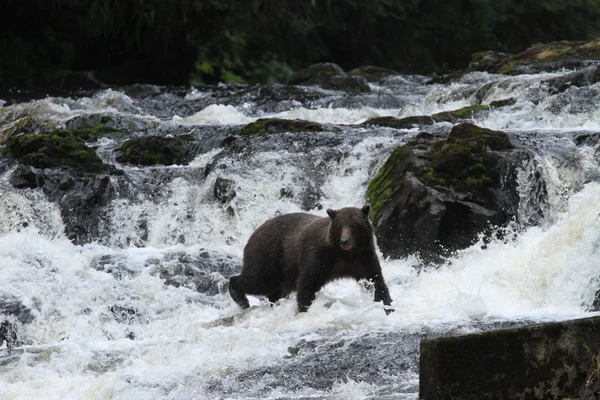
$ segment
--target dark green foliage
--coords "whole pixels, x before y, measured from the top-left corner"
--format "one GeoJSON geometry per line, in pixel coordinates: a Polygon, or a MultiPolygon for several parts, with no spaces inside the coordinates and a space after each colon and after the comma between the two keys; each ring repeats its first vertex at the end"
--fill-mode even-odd
{"type": "Polygon", "coordinates": [[[190,162],[192,157],[187,147],[192,138],[190,135],[181,135],[183,136],[171,137],[149,136],[134,138],[125,141],[119,149],[120,153],[116,158],[118,162],[144,166],[150,166],[159,164],[163,165],[186,164],[190,162]]]}
{"type": "Polygon", "coordinates": [[[92,134],[83,130],[75,131],[57,131],[47,133],[35,134],[27,134],[19,136],[13,136],[7,139],[3,151],[6,155],[18,159],[24,164],[37,168],[47,168],[68,167],[87,172],[99,172],[106,169],[106,166],[92,149],[87,146],[81,136],[86,136],[92,134]]]}
{"type": "Polygon", "coordinates": [[[423,0],[322,0],[308,1],[286,0],[7,0],[0,3],[0,86],[36,87],[39,83],[69,86],[136,83],[173,84],[227,82],[283,82],[295,71],[318,62],[337,62],[345,71],[360,65],[371,64],[407,72],[427,73],[465,67],[472,53],[489,49],[518,54],[533,43],[545,43],[556,40],[590,40],[599,34],[600,2],[589,0],[522,1],[518,0],[465,0],[461,1],[423,0]]]}
{"type": "Polygon", "coordinates": [[[240,133],[245,136],[278,133],[314,132],[321,132],[326,130],[323,126],[317,123],[303,120],[292,120],[273,118],[264,118],[248,124],[241,128],[240,133]]]}

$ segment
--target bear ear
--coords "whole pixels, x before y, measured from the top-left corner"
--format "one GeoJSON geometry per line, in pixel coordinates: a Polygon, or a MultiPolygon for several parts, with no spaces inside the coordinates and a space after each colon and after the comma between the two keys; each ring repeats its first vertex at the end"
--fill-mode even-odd
{"type": "Polygon", "coordinates": [[[369,215],[371,208],[369,204],[367,204],[363,206],[361,210],[364,215],[369,216],[369,215]]]}
{"type": "Polygon", "coordinates": [[[337,211],[336,210],[328,209],[327,208],[327,213],[331,219],[334,219],[336,215],[337,211]]]}

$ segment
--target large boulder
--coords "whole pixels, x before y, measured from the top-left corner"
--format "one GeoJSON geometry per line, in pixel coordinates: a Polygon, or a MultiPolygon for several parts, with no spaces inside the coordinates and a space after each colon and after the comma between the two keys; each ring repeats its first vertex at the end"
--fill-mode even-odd
{"type": "Polygon", "coordinates": [[[65,233],[76,245],[85,243],[98,238],[98,222],[103,219],[99,209],[108,204],[114,197],[116,190],[110,178],[122,172],[111,165],[105,164],[89,144],[101,137],[111,137],[121,135],[117,132],[104,126],[97,126],[92,128],[65,130],[56,130],[38,134],[28,133],[8,138],[2,151],[7,156],[15,160],[20,164],[14,170],[9,179],[10,183],[17,188],[41,189],[50,201],[54,202],[59,206],[65,226],[65,233]]]}
{"type": "Polygon", "coordinates": [[[93,149],[86,145],[85,140],[91,135],[98,135],[106,131],[98,132],[91,130],[68,130],[64,131],[56,130],[51,132],[36,134],[32,133],[10,137],[6,140],[3,152],[7,155],[18,160],[23,164],[41,169],[46,168],[57,168],[61,167],[86,172],[98,172],[107,171],[111,168],[104,164],[93,149]]]}
{"type": "Polygon", "coordinates": [[[379,246],[384,255],[396,258],[418,253],[424,261],[439,261],[439,257],[473,244],[479,235],[494,226],[502,226],[517,215],[519,199],[515,169],[530,153],[515,149],[505,133],[482,128],[469,124],[461,124],[453,127],[447,138],[441,139],[423,133],[407,144],[396,148],[368,185],[366,196],[372,208],[371,218],[373,222],[379,246]]]}
{"type": "Polygon", "coordinates": [[[543,324],[453,337],[444,337],[422,341],[420,347],[420,383],[419,398],[425,400],[533,399],[555,400],[572,399],[595,399],[594,394],[589,392],[598,386],[598,355],[600,351],[600,317],[543,324]]]}
{"type": "Polygon", "coordinates": [[[600,38],[589,42],[571,41],[559,41],[542,44],[537,44],[516,55],[510,55],[494,52],[474,53],[468,70],[485,71],[494,73],[511,75],[558,71],[564,69],[574,69],[600,63],[600,38]]]}
{"type": "Polygon", "coordinates": [[[367,80],[361,76],[350,76],[340,68],[337,64],[329,63],[321,63],[312,65],[306,69],[298,71],[289,78],[288,84],[295,85],[306,85],[304,86],[315,85],[326,89],[339,90],[350,92],[370,92],[371,90],[367,80]]]}

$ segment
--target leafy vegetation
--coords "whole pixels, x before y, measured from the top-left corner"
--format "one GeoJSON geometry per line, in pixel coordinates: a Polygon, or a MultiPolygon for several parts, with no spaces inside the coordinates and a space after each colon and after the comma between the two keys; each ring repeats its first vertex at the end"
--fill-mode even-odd
{"type": "Polygon", "coordinates": [[[517,53],[534,43],[545,43],[557,40],[591,40],[600,33],[600,2],[593,0],[558,0],[544,1],[524,0],[314,0],[310,1],[276,0],[8,0],[0,3],[0,51],[3,55],[0,65],[0,86],[34,87],[39,84],[73,86],[140,82],[162,84],[200,84],[218,82],[283,82],[295,71],[317,62],[329,61],[337,63],[345,70],[369,64],[411,73],[441,72],[466,66],[472,53],[487,50],[517,53]]]}

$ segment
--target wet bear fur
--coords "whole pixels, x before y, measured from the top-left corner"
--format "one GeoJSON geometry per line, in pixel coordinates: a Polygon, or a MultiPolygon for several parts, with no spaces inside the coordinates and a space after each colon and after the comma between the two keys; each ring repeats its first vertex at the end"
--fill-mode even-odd
{"type": "MultiPolygon", "coordinates": [[[[320,217],[305,213],[293,213],[275,217],[262,224],[250,237],[244,249],[242,274],[231,277],[229,284],[229,292],[234,301],[243,309],[250,307],[246,294],[266,296],[272,303],[293,292],[297,292],[298,311],[303,312],[307,310],[315,298],[315,294],[327,283],[342,278],[365,279],[372,282],[375,290],[374,300],[390,306],[392,301],[383,277],[380,264],[375,249],[373,229],[369,219],[370,205],[359,208],[349,207],[336,210],[327,210],[328,217],[320,217]]],[[[386,313],[394,311],[387,306],[386,313]]]]}

